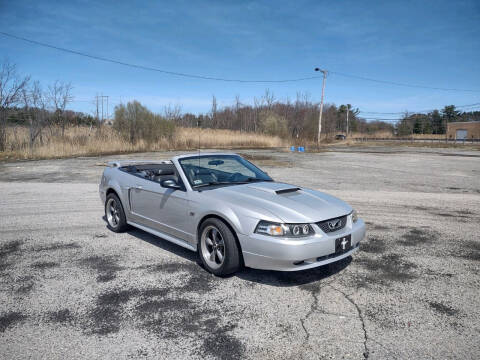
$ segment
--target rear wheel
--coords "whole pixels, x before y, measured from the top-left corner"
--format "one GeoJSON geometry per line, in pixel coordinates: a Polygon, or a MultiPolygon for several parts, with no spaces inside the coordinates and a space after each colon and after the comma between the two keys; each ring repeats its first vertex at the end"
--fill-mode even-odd
{"type": "Polygon", "coordinates": [[[200,242],[198,251],[202,262],[206,269],[217,276],[224,276],[236,272],[240,267],[240,252],[234,234],[224,222],[218,219],[212,218],[206,220],[202,225],[200,229],[200,242]]]}
{"type": "Polygon", "coordinates": [[[112,231],[117,232],[123,232],[127,230],[128,226],[126,222],[126,217],[120,200],[116,194],[112,193],[107,196],[105,206],[105,214],[108,226],[112,231]]]}

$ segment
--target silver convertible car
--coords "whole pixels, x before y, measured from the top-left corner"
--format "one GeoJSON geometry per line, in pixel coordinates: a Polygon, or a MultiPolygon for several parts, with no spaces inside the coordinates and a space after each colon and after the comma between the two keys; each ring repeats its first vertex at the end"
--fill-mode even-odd
{"type": "Polygon", "coordinates": [[[287,271],[302,270],[324,265],[348,257],[358,249],[359,243],[365,236],[365,224],[348,204],[328,194],[284,183],[275,182],[268,174],[237,154],[227,153],[205,153],[197,155],[188,154],[174,157],[170,160],[153,162],[125,161],[110,162],[104,171],[99,188],[101,199],[105,206],[105,215],[110,229],[115,232],[125,231],[130,225],[197,252],[206,269],[216,275],[222,276],[235,272],[242,266],[260,269],[287,271]]]}

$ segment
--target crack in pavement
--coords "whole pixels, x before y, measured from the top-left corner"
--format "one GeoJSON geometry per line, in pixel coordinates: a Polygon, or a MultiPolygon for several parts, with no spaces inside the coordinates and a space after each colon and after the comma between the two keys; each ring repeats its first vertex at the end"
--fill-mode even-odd
{"type": "Polygon", "coordinates": [[[306,335],[304,342],[304,343],[308,343],[310,337],[310,333],[309,332],[306,328],[304,324],[306,320],[310,317],[317,308],[318,306],[318,295],[315,291],[311,291],[311,292],[313,299],[311,306],[309,311],[303,319],[300,319],[301,324],[304,331],[306,335]]]}
{"type": "Polygon", "coordinates": [[[341,290],[336,288],[332,285],[328,284],[331,288],[340,293],[356,308],[358,315],[359,318],[361,322],[364,335],[364,342],[363,340],[364,347],[364,351],[363,355],[364,359],[368,359],[369,355],[369,351],[367,341],[369,340],[368,337],[367,331],[365,326],[365,322],[360,308],[356,303],[351,297],[341,290]]]}
{"type": "Polygon", "coordinates": [[[318,296],[317,292],[322,288],[320,287],[317,289],[313,289],[309,291],[313,298],[313,300],[311,304],[310,309],[303,319],[301,317],[300,322],[302,327],[305,333],[305,337],[304,344],[308,344],[309,338],[310,338],[310,334],[306,327],[305,326],[305,322],[313,313],[317,308],[318,304],[318,296]]]}
{"type": "Polygon", "coordinates": [[[318,292],[324,287],[335,281],[335,279],[332,280],[328,282],[327,282],[323,285],[318,286],[316,289],[306,290],[312,295],[313,299],[310,309],[304,318],[300,319],[301,324],[306,336],[304,343],[308,342],[310,335],[309,331],[306,329],[305,324],[304,326],[306,320],[312,315],[315,310],[318,310],[318,297],[319,293],[316,292],[318,292]]]}

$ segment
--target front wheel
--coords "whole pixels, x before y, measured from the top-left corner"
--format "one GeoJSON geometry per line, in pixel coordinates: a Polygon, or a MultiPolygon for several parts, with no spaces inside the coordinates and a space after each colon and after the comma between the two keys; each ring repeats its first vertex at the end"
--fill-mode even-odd
{"type": "Polygon", "coordinates": [[[215,275],[220,276],[224,276],[235,272],[240,269],[241,264],[240,257],[240,252],[234,234],[224,222],[218,219],[213,218],[205,220],[200,229],[200,242],[198,251],[202,262],[206,269],[215,275]]]}
{"type": "Polygon", "coordinates": [[[124,232],[128,227],[125,214],[120,200],[116,194],[112,193],[107,196],[105,204],[105,214],[108,225],[111,230],[115,232],[124,232]]]}

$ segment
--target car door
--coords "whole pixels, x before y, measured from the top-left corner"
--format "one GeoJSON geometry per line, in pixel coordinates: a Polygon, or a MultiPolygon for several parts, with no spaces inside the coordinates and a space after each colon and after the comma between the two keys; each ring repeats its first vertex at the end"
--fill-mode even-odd
{"type": "Polygon", "coordinates": [[[130,190],[130,201],[132,214],[135,215],[137,221],[143,225],[191,243],[193,241],[192,236],[186,230],[188,227],[188,195],[187,191],[163,188],[158,182],[136,177],[135,185],[130,190]]]}

